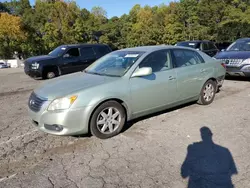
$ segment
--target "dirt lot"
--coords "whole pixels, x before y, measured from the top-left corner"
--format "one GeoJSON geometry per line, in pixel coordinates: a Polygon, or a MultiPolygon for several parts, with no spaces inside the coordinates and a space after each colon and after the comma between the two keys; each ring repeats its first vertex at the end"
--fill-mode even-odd
{"type": "MultiPolygon", "coordinates": [[[[27,100],[33,88],[43,81],[34,80],[26,76],[21,69],[0,70],[0,184],[0,188],[16,187],[33,188],[50,187],[87,188],[92,187],[96,188],[103,187],[156,187],[183,188],[187,187],[188,179],[183,179],[181,175],[181,167],[187,154],[188,145],[201,141],[200,128],[206,126],[212,129],[215,146],[219,149],[227,148],[232,154],[238,173],[231,178],[236,188],[250,187],[250,106],[250,82],[242,80],[227,80],[211,106],[201,106],[194,104],[172,110],[135,122],[123,133],[111,139],[105,140],[100,140],[94,137],[60,137],[46,134],[37,130],[32,125],[27,115],[27,100]]],[[[204,146],[195,151],[203,158],[207,151],[204,146]]],[[[221,160],[227,160],[225,155],[221,160]]],[[[220,169],[220,163],[215,167],[220,169]]]]}

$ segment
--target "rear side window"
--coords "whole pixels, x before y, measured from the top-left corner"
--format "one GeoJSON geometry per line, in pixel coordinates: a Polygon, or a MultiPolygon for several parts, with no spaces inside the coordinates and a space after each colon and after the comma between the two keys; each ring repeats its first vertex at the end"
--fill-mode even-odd
{"type": "Polygon", "coordinates": [[[174,51],[173,49],[173,54],[175,58],[175,61],[176,67],[184,67],[188,66],[200,64],[205,62],[204,61],[203,59],[197,52],[190,50],[175,49],[174,51]]]}
{"type": "Polygon", "coordinates": [[[83,58],[95,58],[96,57],[94,49],[91,47],[85,47],[81,49],[81,54],[83,58]]]}
{"type": "Polygon", "coordinates": [[[101,54],[99,55],[104,55],[110,52],[110,49],[106,46],[100,46],[96,48],[99,50],[97,51],[101,54]]]}
{"type": "Polygon", "coordinates": [[[217,47],[213,44],[215,43],[209,42],[209,48],[212,49],[217,49],[217,47]]]}

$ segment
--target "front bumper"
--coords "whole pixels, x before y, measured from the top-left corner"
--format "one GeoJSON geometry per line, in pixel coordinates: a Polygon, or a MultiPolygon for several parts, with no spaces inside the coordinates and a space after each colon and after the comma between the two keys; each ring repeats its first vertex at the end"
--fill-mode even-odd
{"type": "Polygon", "coordinates": [[[243,65],[245,66],[237,67],[233,67],[227,66],[226,69],[226,75],[229,76],[237,76],[246,77],[250,77],[250,65],[243,65]]]}
{"type": "Polygon", "coordinates": [[[38,70],[29,70],[25,69],[24,71],[26,75],[31,76],[29,77],[35,78],[42,77],[42,75],[40,71],[38,70]]]}
{"type": "Polygon", "coordinates": [[[72,135],[87,134],[88,132],[88,127],[90,107],[83,108],[79,109],[70,109],[61,111],[57,111],[53,112],[47,111],[47,108],[50,102],[48,101],[43,104],[43,105],[40,111],[39,112],[35,112],[30,109],[29,110],[29,115],[32,120],[33,124],[39,129],[47,133],[57,135],[72,135]]]}

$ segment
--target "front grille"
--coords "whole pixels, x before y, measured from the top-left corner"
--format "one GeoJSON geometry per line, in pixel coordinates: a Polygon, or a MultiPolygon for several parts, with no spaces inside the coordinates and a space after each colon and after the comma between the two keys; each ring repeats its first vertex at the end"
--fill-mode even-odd
{"type": "Polygon", "coordinates": [[[243,61],[243,59],[221,59],[223,63],[224,63],[228,66],[236,67],[240,66],[243,61]]]}
{"type": "Polygon", "coordinates": [[[30,109],[35,112],[39,112],[40,111],[42,106],[47,100],[37,96],[34,92],[30,95],[30,97],[28,103],[30,109]]]}

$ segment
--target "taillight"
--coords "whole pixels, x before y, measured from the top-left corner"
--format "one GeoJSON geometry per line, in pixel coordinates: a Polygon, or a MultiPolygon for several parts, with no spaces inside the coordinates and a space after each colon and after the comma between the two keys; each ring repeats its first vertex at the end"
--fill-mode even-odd
{"type": "Polygon", "coordinates": [[[226,69],[226,65],[223,63],[220,64],[226,69]]]}

